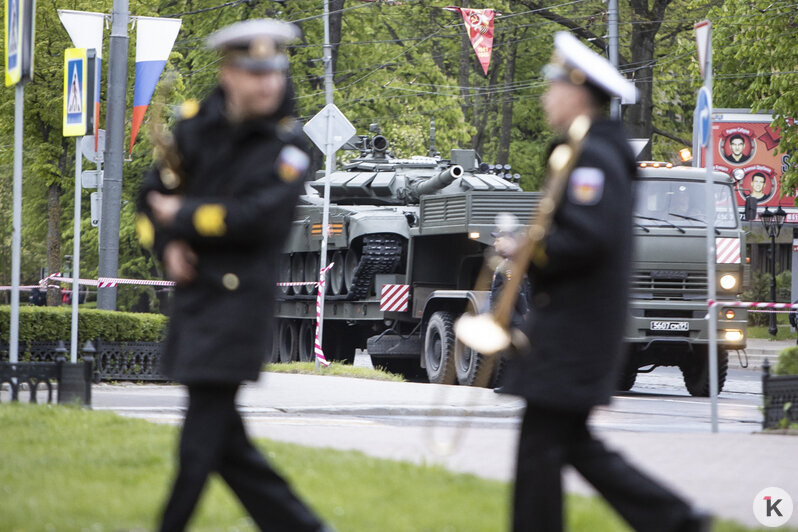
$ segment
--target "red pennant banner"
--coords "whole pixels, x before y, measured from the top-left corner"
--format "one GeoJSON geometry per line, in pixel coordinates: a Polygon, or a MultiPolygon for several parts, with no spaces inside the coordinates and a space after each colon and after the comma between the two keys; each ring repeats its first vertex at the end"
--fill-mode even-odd
{"type": "Polygon", "coordinates": [[[443,9],[459,12],[462,16],[471,42],[478,59],[483,68],[485,75],[487,75],[491,57],[494,32],[494,18],[496,13],[494,9],[471,9],[451,6],[443,9]]]}

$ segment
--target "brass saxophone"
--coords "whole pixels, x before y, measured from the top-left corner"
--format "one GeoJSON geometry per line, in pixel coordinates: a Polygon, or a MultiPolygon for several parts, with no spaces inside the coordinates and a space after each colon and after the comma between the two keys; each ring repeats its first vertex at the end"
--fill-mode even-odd
{"type": "Polygon", "coordinates": [[[548,159],[548,177],[544,186],[544,197],[540,200],[536,215],[516,255],[511,262],[509,279],[503,288],[493,312],[477,315],[466,313],[457,320],[454,327],[457,338],[466,346],[486,356],[491,356],[502,352],[513,346],[517,349],[523,349],[527,342],[526,336],[519,331],[510,329],[509,325],[512,313],[522,280],[532,260],[539,264],[544,264],[546,259],[543,241],[552,223],[555,211],[563,196],[570,173],[580,154],[584,140],[591,125],[590,119],[583,115],[576,118],[568,129],[567,143],[557,146],[548,159]]]}

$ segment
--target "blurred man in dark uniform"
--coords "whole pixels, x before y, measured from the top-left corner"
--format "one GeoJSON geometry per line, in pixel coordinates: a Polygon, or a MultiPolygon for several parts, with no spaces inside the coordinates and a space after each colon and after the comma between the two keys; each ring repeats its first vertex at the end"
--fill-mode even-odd
{"type": "Polygon", "coordinates": [[[293,98],[283,44],[300,37],[296,26],[275,20],[251,20],[226,27],[207,38],[209,46],[224,53],[218,87],[175,127],[172,158],[163,153],[162,161],[179,161],[179,165],[160,165],[145,182],[140,197],[139,234],[143,244],[151,244],[162,259],[168,276],[176,282],[174,304],[161,367],[164,374],[188,386],[189,402],[179,446],[179,469],[161,521],[161,531],[184,530],[210,473],[217,472],[233,490],[262,531],[320,531],[324,527],[249,441],[234,400],[242,380],[257,381],[271,343],[276,262],[288,232],[309,161],[300,127],[293,117],[293,98]]]}
{"type": "Polygon", "coordinates": [[[635,160],[619,123],[608,120],[605,116],[611,96],[621,97],[624,103],[633,103],[637,91],[605,59],[592,52],[569,33],[561,32],[555,36],[555,56],[544,72],[550,84],[542,100],[549,124],[562,135],[580,114],[590,117],[592,124],[544,243],[544,252],[537,255],[529,270],[533,296],[533,309],[525,330],[532,346],[530,352],[511,359],[504,386],[506,392],[523,396],[528,402],[520,435],[514,500],[513,529],[519,532],[543,531],[558,532],[563,529],[561,469],[570,463],[594,486],[635,530],[646,532],[707,531],[709,517],[694,513],[684,501],[640,472],[593,436],[586,422],[594,406],[608,403],[618,377],[626,315],[632,239],[632,180],[635,173],[635,160]]]}

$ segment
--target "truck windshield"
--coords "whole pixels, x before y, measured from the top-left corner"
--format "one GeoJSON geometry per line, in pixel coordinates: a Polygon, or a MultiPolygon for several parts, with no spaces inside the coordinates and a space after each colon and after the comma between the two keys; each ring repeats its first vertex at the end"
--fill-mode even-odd
{"type": "MultiPolygon", "coordinates": [[[[681,227],[705,227],[707,222],[705,199],[706,184],[700,182],[684,181],[639,180],[635,185],[636,207],[634,213],[639,216],[638,222],[646,226],[675,225],[681,227]]],[[[714,184],[715,206],[715,228],[737,228],[737,214],[730,185],[714,184]]]]}

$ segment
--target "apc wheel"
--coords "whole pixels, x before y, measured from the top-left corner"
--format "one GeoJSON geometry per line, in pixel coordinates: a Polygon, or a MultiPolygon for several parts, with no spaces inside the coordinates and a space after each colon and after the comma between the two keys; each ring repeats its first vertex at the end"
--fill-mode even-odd
{"type": "MultiPolygon", "coordinates": [[[[691,396],[704,397],[710,396],[709,375],[709,362],[706,348],[698,350],[691,356],[691,360],[680,365],[686,387],[691,396]]],[[[726,378],[728,370],[728,352],[719,348],[717,356],[718,376],[718,394],[722,391],[726,378]]]]}
{"type": "Polygon", "coordinates": [[[298,352],[299,360],[302,362],[310,362],[314,361],[315,353],[315,320],[303,319],[299,327],[298,352]]]}
{"type": "Polygon", "coordinates": [[[279,333],[279,357],[281,363],[286,363],[298,360],[298,327],[295,321],[284,319],[280,320],[279,333]]]}
{"type": "Polygon", "coordinates": [[[466,346],[461,341],[456,341],[454,355],[457,382],[461,385],[480,387],[486,387],[490,383],[491,377],[496,367],[497,358],[501,355],[488,356],[481,354],[466,346]]]}
{"type": "MultiPolygon", "coordinates": [[[[304,279],[307,281],[314,281],[318,282],[319,278],[319,255],[313,252],[311,252],[306,254],[304,261],[304,279]]],[[[306,285],[306,291],[310,294],[315,294],[317,287],[313,285],[306,285]]]]}
{"type": "MultiPolygon", "coordinates": [[[[291,258],[291,282],[303,282],[305,281],[304,253],[294,253],[291,258]]],[[[302,294],[304,291],[304,286],[299,285],[290,287],[293,294],[302,294]]]]}
{"type": "Polygon", "coordinates": [[[332,255],[329,262],[333,263],[332,268],[328,271],[327,278],[328,293],[335,295],[340,295],[345,292],[344,283],[344,256],[340,251],[336,251],[332,255]]]}
{"type": "MultiPolygon", "coordinates": [[[[291,282],[291,257],[287,254],[282,254],[280,257],[278,269],[278,276],[279,282],[291,282]]],[[[292,293],[290,286],[278,286],[279,290],[284,294],[292,293]]]]}
{"type": "Polygon", "coordinates": [[[432,315],[427,326],[425,338],[424,353],[427,375],[430,382],[440,384],[455,384],[457,376],[455,370],[454,357],[455,337],[453,328],[454,318],[450,312],[444,311],[438,311],[432,315]]]}

